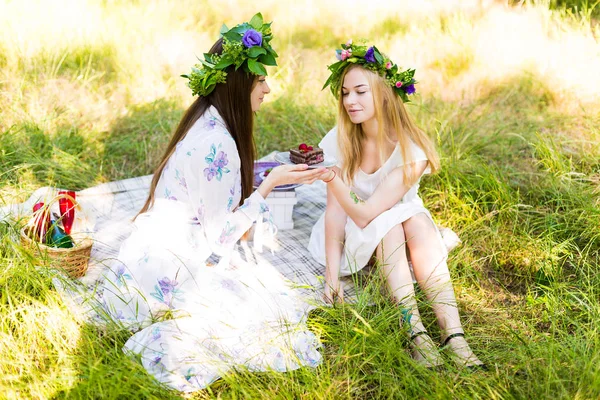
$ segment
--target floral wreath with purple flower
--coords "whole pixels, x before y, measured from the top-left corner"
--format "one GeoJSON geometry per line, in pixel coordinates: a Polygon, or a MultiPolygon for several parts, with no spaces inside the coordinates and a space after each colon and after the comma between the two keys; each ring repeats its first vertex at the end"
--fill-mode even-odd
{"type": "Polygon", "coordinates": [[[414,94],[416,90],[414,86],[417,82],[414,78],[415,70],[411,68],[400,72],[398,66],[392,62],[388,56],[381,52],[374,46],[370,46],[362,44],[353,44],[351,39],[345,44],[341,44],[341,49],[336,49],[336,57],[339,61],[328,66],[331,74],[322,88],[324,89],[329,85],[334,96],[339,97],[341,88],[341,77],[346,68],[353,64],[357,64],[378,74],[384,78],[389,86],[391,86],[404,102],[410,102],[408,95],[414,94]]]}
{"type": "Polygon", "coordinates": [[[250,74],[267,76],[267,72],[264,66],[276,66],[277,54],[269,44],[272,38],[271,23],[263,23],[262,13],[256,13],[249,22],[245,22],[230,29],[224,24],[220,29],[220,33],[223,38],[223,50],[221,55],[204,53],[204,59],[197,58],[201,62],[193,67],[190,74],[180,76],[189,79],[188,85],[192,90],[192,95],[206,96],[212,92],[218,83],[225,83],[227,74],[224,69],[234,64],[236,70],[242,68],[250,74]]]}

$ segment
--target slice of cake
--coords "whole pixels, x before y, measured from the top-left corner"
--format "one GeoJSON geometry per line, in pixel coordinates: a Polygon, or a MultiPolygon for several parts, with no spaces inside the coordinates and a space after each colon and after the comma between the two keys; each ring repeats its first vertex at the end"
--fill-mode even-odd
{"type": "Polygon", "coordinates": [[[298,149],[290,149],[289,154],[290,161],[296,164],[304,164],[311,165],[318,164],[324,161],[324,154],[322,149],[318,147],[309,146],[303,143],[298,146],[298,149]]]}

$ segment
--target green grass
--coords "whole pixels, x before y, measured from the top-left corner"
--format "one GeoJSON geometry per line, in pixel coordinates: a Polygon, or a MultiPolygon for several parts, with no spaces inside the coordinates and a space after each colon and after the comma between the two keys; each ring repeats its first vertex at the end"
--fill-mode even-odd
{"type": "MultiPolygon", "coordinates": [[[[52,185],[80,189],[104,182],[151,173],[176,123],[192,99],[178,75],[188,71],[195,58],[209,47],[222,21],[231,25],[261,10],[273,23],[280,66],[269,77],[272,92],[257,115],[256,136],[260,156],[302,142],[315,142],[335,124],[336,104],[328,91],[321,91],[334,46],[350,38],[371,38],[399,64],[417,68],[419,94],[408,108],[419,124],[437,141],[442,159],[442,172],[422,179],[421,196],[439,224],[455,229],[464,243],[451,253],[449,263],[467,335],[477,355],[492,368],[489,372],[472,374],[455,367],[447,356],[443,372],[430,372],[413,363],[407,353],[407,338],[398,323],[398,308],[378,293],[378,279],[370,279],[358,304],[312,311],[308,323],[324,342],[322,366],[288,373],[232,373],[190,398],[364,399],[368,398],[429,399],[591,399],[600,397],[600,100],[597,7],[574,8],[572,2],[526,2],[526,6],[470,8],[466,6],[447,9],[444,1],[418,2],[373,2],[368,17],[360,6],[338,1],[326,8],[295,7],[294,3],[264,2],[257,6],[240,3],[225,10],[205,1],[162,2],[102,1],[84,3],[64,1],[58,3],[0,1],[0,153],[0,205],[23,201],[38,187],[52,185]],[[76,7],[78,19],[63,14],[76,7]]],[[[129,334],[114,327],[102,331],[80,320],[53,288],[50,275],[34,267],[36,261],[18,245],[17,224],[1,222],[0,237],[0,398],[95,398],[110,399],[182,397],[157,384],[136,361],[121,353],[129,334]]],[[[429,306],[421,307],[428,327],[436,339],[439,333],[429,306]]]]}

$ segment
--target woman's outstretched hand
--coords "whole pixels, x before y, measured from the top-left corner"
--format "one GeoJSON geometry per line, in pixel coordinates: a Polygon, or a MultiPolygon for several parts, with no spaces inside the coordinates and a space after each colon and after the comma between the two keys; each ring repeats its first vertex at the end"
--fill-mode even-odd
{"type": "Polygon", "coordinates": [[[328,304],[343,303],[344,301],[344,290],[339,280],[336,282],[325,282],[324,294],[323,297],[324,301],[328,304]]]}
{"type": "Polygon", "coordinates": [[[295,164],[293,165],[281,165],[273,168],[267,177],[262,182],[258,189],[261,194],[264,198],[269,194],[274,187],[282,185],[293,184],[311,184],[329,174],[327,168],[321,167],[312,169],[308,169],[308,165],[304,164],[295,164]]]}

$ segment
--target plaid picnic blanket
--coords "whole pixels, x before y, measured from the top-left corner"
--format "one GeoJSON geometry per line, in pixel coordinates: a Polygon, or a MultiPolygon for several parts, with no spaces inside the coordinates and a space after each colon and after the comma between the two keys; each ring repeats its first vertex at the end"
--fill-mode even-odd
{"type": "MultiPolygon", "coordinates": [[[[81,280],[89,285],[100,279],[103,271],[118,254],[120,245],[130,234],[133,228],[132,219],[142,207],[147,197],[151,175],[112,182],[78,192],[77,198],[84,209],[95,218],[94,244],[87,274],[81,280]]],[[[245,242],[238,243],[236,250],[244,255],[271,264],[284,276],[309,293],[322,287],[322,278],[325,268],[311,258],[307,248],[312,227],[325,208],[326,188],[322,181],[311,185],[304,185],[295,189],[298,201],[293,211],[294,229],[278,230],[272,252],[266,245],[260,253],[245,242]]],[[[352,284],[347,289],[347,296],[354,296],[352,284]]]]}
{"type": "MultiPolygon", "coordinates": [[[[87,272],[80,280],[85,286],[92,287],[101,281],[103,272],[118,256],[121,243],[131,234],[133,227],[132,219],[141,208],[146,200],[152,175],[139,177],[106,183],[77,192],[77,199],[92,225],[94,243],[87,272]]],[[[294,229],[279,230],[271,246],[266,246],[259,252],[246,242],[237,243],[236,251],[261,262],[268,262],[303,292],[307,296],[318,300],[323,283],[324,267],[310,257],[307,247],[312,227],[325,208],[326,190],[325,184],[319,181],[311,185],[304,185],[296,188],[297,203],[293,210],[294,229]]],[[[9,216],[25,216],[34,204],[56,189],[48,187],[44,187],[37,190],[23,203],[5,207],[0,210],[0,220],[9,216]]],[[[351,298],[355,293],[349,280],[345,293],[351,298]]]]}
{"type": "MultiPolygon", "coordinates": [[[[93,287],[101,281],[103,272],[118,256],[121,243],[129,236],[133,228],[132,219],[141,208],[146,200],[152,176],[148,175],[103,184],[77,192],[77,198],[88,220],[92,221],[94,243],[86,275],[79,280],[88,287],[93,287]]],[[[321,296],[323,284],[324,267],[314,260],[307,249],[312,228],[326,207],[326,186],[321,180],[309,185],[303,185],[295,189],[298,201],[293,210],[294,229],[279,230],[271,247],[258,252],[246,242],[237,243],[236,251],[257,261],[267,262],[298,287],[305,296],[313,301],[322,302],[321,296]]],[[[56,188],[43,187],[39,189],[24,203],[0,209],[0,220],[9,215],[26,215],[34,203],[56,188]]],[[[346,300],[352,301],[357,296],[352,277],[341,278],[346,300]]],[[[445,227],[440,230],[449,251],[460,242],[455,233],[445,227]]],[[[272,155],[264,157],[261,161],[271,161],[272,155]]]]}

